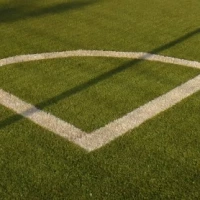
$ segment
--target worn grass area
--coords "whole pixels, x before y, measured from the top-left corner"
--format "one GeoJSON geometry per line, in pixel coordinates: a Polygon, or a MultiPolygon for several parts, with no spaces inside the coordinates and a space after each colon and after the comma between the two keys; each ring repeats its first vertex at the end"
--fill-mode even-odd
{"type": "Polygon", "coordinates": [[[136,108],[165,93],[198,74],[200,74],[200,70],[188,68],[180,66],[154,62],[120,59],[96,58],[70,58],[68,59],[58,59],[54,60],[33,62],[7,66],[0,69],[0,75],[2,78],[0,81],[0,87],[23,99],[24,100],[33,104],[37,107],[45,110],[88,132],[99,128],[116,119],[121,117],[136,108]]]}
{"type": "Polygon", "coordinates": [[[199,113],[195,111],[200,110],[200,92],[182,102],[176,106],[154,118],[135,130],[93,153],[87,154],[78,147],[24,119],[6,126],[6,122],[15,114],[0,106],[0,117],[1,121],[0,138],[0,168],[1,174],[0,191],[2,199],[112,199],[198,199],[200,196],[199,189],[200,185],[199,170],[200,164],[199,160],[200,152],[200,134],[199,113]]]}

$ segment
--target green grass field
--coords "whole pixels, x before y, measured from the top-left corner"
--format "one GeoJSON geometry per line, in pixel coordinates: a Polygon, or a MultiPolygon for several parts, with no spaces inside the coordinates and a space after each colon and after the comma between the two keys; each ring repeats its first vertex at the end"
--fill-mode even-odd
{"type": "MultiPolygon", "coordinates": [[[[22,117],[6,107],[0,106],[0,199],[4,200],[11,199],[48,199],[81,199],[114,199],[200,199],[200,92],[197,92],[166,111],[149,120],[140,126],[99,149],[89,153],[73,143],[66,140],[22,117]]],[[[200,47],[200,0],[184,0],[180,1],[166,0],[139,0],[68,0],[28,1],[0,0],[0,59],[17,55],[82,49],[89,50],[101,50],[129,52],[148,52],[187,60],[200,61],[199,51],[200,47]]],[[[130,59],[73,57],[21,63],[0,67],[0,88],[39,108],[56,116],[85,131],[89,132],[99,128],[118,118],[200,74],[200,70],[171,64],[146,61],[134,62],[130,59]]]]}

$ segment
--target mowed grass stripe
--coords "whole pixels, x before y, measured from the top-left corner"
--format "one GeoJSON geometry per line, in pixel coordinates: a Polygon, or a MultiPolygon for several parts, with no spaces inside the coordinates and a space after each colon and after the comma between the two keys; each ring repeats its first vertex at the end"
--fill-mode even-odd
{"type": "Polygon", "coordinates": [[[168,64],[145,61],[137,62],[125,59],[101,58],[85,58],[76,58],[60,59],[45,61],[39,61],[9,66],[0,69],[0,74],[2,78],[0,81],[0,87],[5,90],[32,104],[41,109],[51,113],[85,131],[89,132],[103,126],[112,121],[121,117],[132,110],[165,93],[193,77],[199,74],[199,70],[168,64]]]}

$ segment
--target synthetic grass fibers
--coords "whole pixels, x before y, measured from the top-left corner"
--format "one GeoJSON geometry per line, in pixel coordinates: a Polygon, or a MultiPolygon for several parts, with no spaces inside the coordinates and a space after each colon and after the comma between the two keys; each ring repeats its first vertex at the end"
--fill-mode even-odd
{"type": "Polygon", "coordinates": [[[199,81],[200,71],[199,67],[200,57],[200,0],[194,0],[76,0],[50,0],[46,1],[32,0],[0,0],[0,118],[0,200],[102,200],[142,200],[146,199],[159,200],[200,200],[200,100],[199,81]]]}
{"type": "MultiPolygon", "coordinates": [[[[125,116],[110,123],[104,127],[94,131],[89,135],[70,124],[59,119],[49,114],[42,111],[31,105],[26,103],[14,96],[0,89],[0,103],[5,106],[13,110],[19,114],[29,119],[39,125],[63,137],[64,137],[87,150],[87,151],[91,151],[101,147],[132,129],[139,126],[147,120],[155,116],[161,112],[171,107],[185,98],[195,93],[200,90],[200,74],[198,76],[181,85],[167,93],[157,98],[135,110],[125,116]]],[[[127,53],[123,52],[115,52],[93,51],[65,51],[67,52],[50,53],[46,53],[34,55],[29,55],[17,56],[5,59],[0,60],[0,66],[3,66],[20,62],[24,62],[45,59],[49,59],[61,57],[82,56],[89,56],[118,57],[140,59],[144,59],[152,61],[157,61],[161,62],[170,63],[187,66],[200,69],[200,62],[190,61],[174,58],[167,57],[145,53],[137,53],[131,52],[127,53]]]]}

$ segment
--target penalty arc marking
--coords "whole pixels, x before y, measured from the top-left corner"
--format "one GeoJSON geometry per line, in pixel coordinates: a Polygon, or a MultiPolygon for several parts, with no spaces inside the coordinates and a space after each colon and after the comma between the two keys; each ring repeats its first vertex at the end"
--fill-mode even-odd
{"type": "MultiPolygon", "coordinates": [[[[151,118],[173,106],[184,99],[199,91],[200,89],[200,74],[194,78],[173,89],[165,94],[160,96],[127,114],[124,116],[96,130],[89,134],[62,120],[49,113],[42,111],[30,104],[23,101],[17,97],[1,89],[0,90],[0,104],[12,110],[39,125],[63,137],[85,149],[89,152],[97,149],[101,147],[129,131],[137,127],[151,118]]],[[[73,57],[99,57],[122,58],[138,59],[168,63],[200,69],[200,62],[181,59],[146,53],[140,52],[124,52],[89,50],[76,50],[74,51],[70,51],[34,54],[22,55],[1,59],[0,60],[0,67],[6,66],[6,65],[24,62],[48,59],[73,57]]]]}

